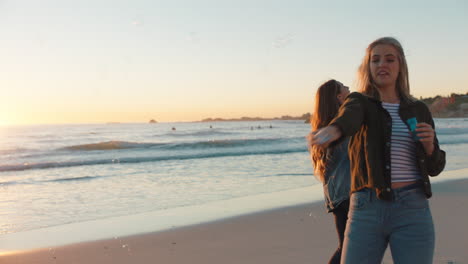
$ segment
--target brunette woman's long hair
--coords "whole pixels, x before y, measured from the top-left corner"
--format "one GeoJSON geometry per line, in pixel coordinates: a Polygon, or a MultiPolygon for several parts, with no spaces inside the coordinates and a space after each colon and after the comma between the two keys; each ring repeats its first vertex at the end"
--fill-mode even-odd
{"type": "MultiPolygon", "coordinates": [[[[315,102],[315,107],[313,115],[311,122],[312,130],[315,131],[319,129],[328,125],[333,119],[337,115],[340,105],[337,96],[340,92],[342,85],[338,81],[331,79],[321,85],[318,89],[316,93],[315,102]]],[[[311,158],[314,168],[314,174],[322,183],[324,180],[324,175],[326,162],[325,151],[324,149],[314,146],[311,149],[311,158]]]]}

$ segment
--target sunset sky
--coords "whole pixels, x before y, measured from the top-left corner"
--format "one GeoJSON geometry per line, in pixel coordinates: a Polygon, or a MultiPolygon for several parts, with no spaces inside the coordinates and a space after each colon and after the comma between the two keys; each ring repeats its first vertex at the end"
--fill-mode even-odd
{"type": "Polygon", "coordinates": [[[146,122],[153,118],[161,122],[198,120],[209,117],[235,118],[245,116],[274,117],[284,115],[300,115],[311,111],[317,86],[330,78],[338,79],[354,90],[355,74],[368,44],[378,37],[393,36],[400,40],[406,50],[410,73],[411,92],[416,97],[468,92],[468,1],[374,1],[224,0],[121,1],[117,0],[0,0],[0,125],[30,124],[118,122],[146,122]]]}

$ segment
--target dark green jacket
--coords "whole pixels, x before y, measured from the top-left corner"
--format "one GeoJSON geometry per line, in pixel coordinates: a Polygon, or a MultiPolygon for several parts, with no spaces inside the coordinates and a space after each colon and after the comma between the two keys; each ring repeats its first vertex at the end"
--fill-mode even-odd
{"type": "MultiPolygon", "coordinates": [[[[351,93],[341,107],[337,116],[330,124],[338,127],[342,132],[344,136],[351,136],[348,150],[349,154],[351,170],[351,193],[364,188],[370,188],[375,189],[379,199],[388,200],[392,200],[391,183],[391,159],[390,155],[392,124],[391,118],[387,111],[382,107],[381,101],[364,95],[359,93],[351,93]]],[[[417,141],[416,147],[417,165],[420,171],[424,184],[425,193],[428,198],[432,196],[432,192],[428,175],[435,176],[439,174],[445,167],[445,152],[440,150],[437,136],[434,137],[434,151],[431,156],[427,156],[421,142],[417,141]]],[[[404,123],[409,118],[416,117],[418,123],[423,122],[430,124],[434,129],[434,123],[430,112],[426,105],[420,101],[411,101],[402,99],[400,103],[399,114],[404,123]]]]}

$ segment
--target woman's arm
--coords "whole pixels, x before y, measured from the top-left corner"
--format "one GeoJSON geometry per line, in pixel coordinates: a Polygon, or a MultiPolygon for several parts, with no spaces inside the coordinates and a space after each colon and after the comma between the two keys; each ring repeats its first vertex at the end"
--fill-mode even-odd
{"type": "Polygon", "coordinates": [[[328,126],[317,130],[310,133],[308,137],[309,141],[312,146],[317,146],[325,148],[329,146],[332,142],[337,140],[343,136],[351,136],[358,131],[361,126],[364,119],[364,103],[365,97],[361,94],[356,92],[349,95],[346,100],[340,108],[339,112],[336,117],[332,120],[328,126]]]}
{"type": "Polygon", "coordinates": [[[342,133],[342,136],[351,136],[355,134],[361,127],[362,123],[364,122],[366,99],[364,95],[354,92],[349,95],[346,100],[340,108],[339,112],[335,118],[330,122],[330,126],[331,125],[337,126],[342,133]]]}
{"type": "Polygon", "coordinates": [[[435,131],[435,127],[433,119],[431,114],[428,108],[424,103],[420,102],[422,104],[423,110],[426,117],[427,122],[422,123],[418,123],[416,131],[419,138],[423,146],[426,153],[426,168],[429,175],[435,176],[441,173],[445,166],[446,162],[446,155],[444,151],[440,149],[438,139],[435,131]]]}

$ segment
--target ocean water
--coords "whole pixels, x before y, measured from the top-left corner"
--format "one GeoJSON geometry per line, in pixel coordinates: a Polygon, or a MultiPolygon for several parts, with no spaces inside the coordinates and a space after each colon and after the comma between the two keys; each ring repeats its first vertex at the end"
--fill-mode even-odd
{"type": "MultiPolygon", "coordinates": [[[[311,127],[301,121],[253,121],[247,122],[125,124],[24,126],[16,127],[0,127],[0,235],[88,221],[208,204],[214,202],[297,189],[320,184],[313,176],[305,139],[311,127]]],[[[468,168],[468,158],[465,153],[468,146],[468,119],[436,119],[436,126],[441,148],[447,151],[447,171],[468,168]]]]}

